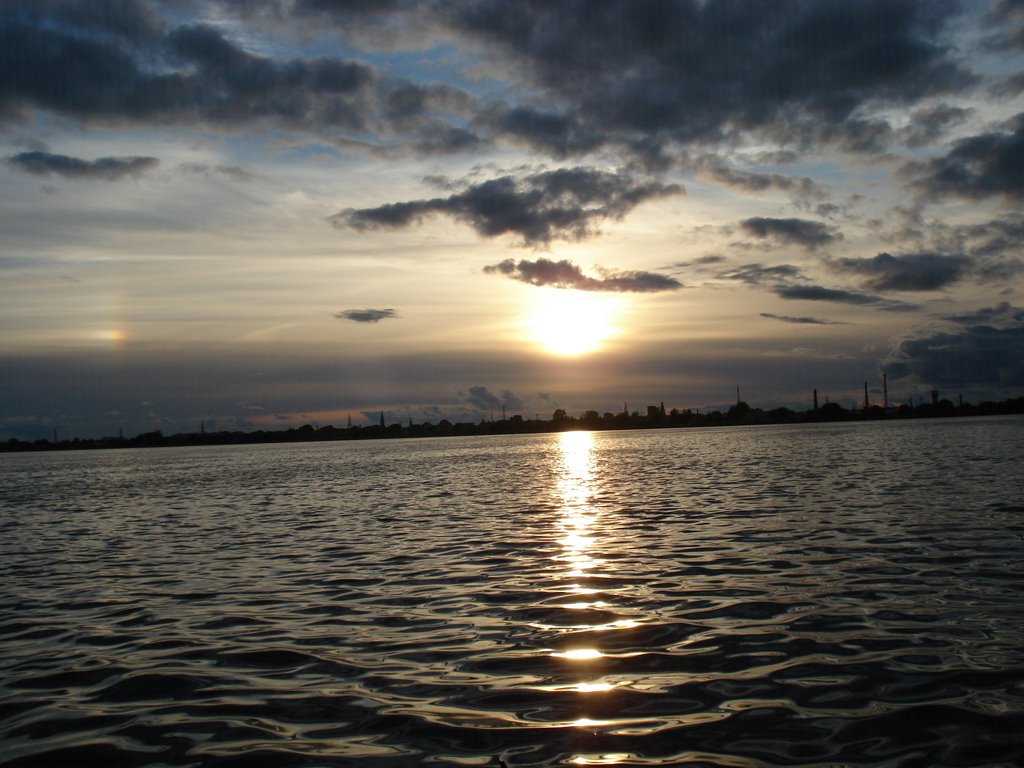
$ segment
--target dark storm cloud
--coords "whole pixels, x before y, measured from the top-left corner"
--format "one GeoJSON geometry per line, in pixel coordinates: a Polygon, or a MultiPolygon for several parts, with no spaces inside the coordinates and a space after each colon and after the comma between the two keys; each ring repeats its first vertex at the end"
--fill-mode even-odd
{"type": "Polygon", "coordinates": [[[882,297],[839,289],[835,289],[814,285],[778,285],[773,288],[773,292],[781,298],[792,300],[821,301],[863,306],[871,306],[881,310],[895,312],[904,312],[918,309],[918,307],[904,302],[886,299],[882,297]]]}
{"type": "Polygon", "coordinates": [[[567,260],[553,261],[542,258],[534,261],[507,259],[497,264],[484,267],[484,272],[490,274],[500,274],[531,285],[601,292],[627,292],[646,293],[677,290],[683,286],[679,281],[669,276],[643,271],[624,271],[600,270],[601,278],[585,276],[578,266],[567,260]]]}
{"type": "Polygon", "coordinates": [[[778,320],[786,323],[795,324],[830,325],[843,325],[846,324],[838,321],[833,321],[807,316],[796,317],[792,316],[779,315],[771,313],[763,312],[759,315],[766,318],[778,320]]]}
{"type": "MultiPolygon", "coordinates": [[[[26,114],[31,108],[44,108],[82,120],[201,123],[229,126],[270,118],[297,129],[324,126],[365,130],[366,95],[376,79],[373,69],[361,63],[330,58],[278,60],[246,52],[211,26],[200,24],[177,26],[164,34],[151,25],[125,23],[109,34],[81,20],[80,7],[100,8],[102,4],[41,3],[16,13],[4,13],[0,22],[0,108],[9,115],[26,114]]],[[[117,3],[110,6],[137,7],[130,3],[117,3]]]]}
{"type": "MultiPolygon", "coordinates": [[[[806,136],[876,150],[887,125],[849,118],[867,103],[909,104],[922,96],[956,90],[971,80],[936,36],[956,7],[944,2],[749,3],[623,0],[601,3],[551,3],[541,0],[516,3],[438,3],[436,13],[443,24],[506,54],[531,81],[545,88],[561,102],[574,105],[573,117],[584,125],[598,126],[612,142],[640,135],[657,138],[658,143],[712,141],[743,131],[762,131],[794,141],[806,136]],[[779,133],[782,124],[789,135],[779,133]]],[[[572,141],[554,137],[560,127],[553,124],[537,146],[572,146],[572,141]]],[[[569,119],[560,126],[562,136],[571,136],[578,125],[569,119]]]]}
{"type": "Polygon", "coordinates": [[[53,174],[71,179],[100,179],[110,181],[118,180],[127,176],[136,177],[142,173],[156,167],[160,163],[156,157],[105,157],[90,161],[69,156],[38,151],[19,153],[8,158],[7,163],[18,171],[35,175],[46,176],[53,174]]]}
{"type": "Polygon", "coordinates": [[[367,309],[352,309],[343,311],[335,314],[334,318],[348,320],[360,323],[376,323],[383,319],[398,317],[396,310],[390,308],[384,309],[367,309]]]}
{"type": "MultiPolygon", "coordinates": [[[[455,88],[389,81],[365,63],[328,57],[289,59],[254,54],[210,24],[175,24],[186,5],[133,2],[79,3],[14,1],[0,22],[0,110],[12,117],[40,107],[81,120],[197,123],[230,129],[268,119],[292,130],[349,132],[355,141],[401,136],[400,145],[425,155],[463,151],[499,138],[522,143],[558,159],[606,148],[626,153],[649,170],[668,168],[684,145],[709,144],[754,135],[798,146],[822,142],[854,151],[878,152],[893,136],[889,124],[860,115],[879,105],[907,106],[919,99],[956,91],[973,81],[941,39],[943,28],[957,10],[953,2],[920,0],[751,3],[649,0],[551,3],[543,0],[500,3],[469,0],[326,2],[319,0],[256,3],[249,0],[214,3],[214,11],[266,30],[328,30],[390,50],[446,39],[481,56],[522,98],[481,102],[455,88]]],[[[761,184],[753,177],[731,183],[761,184]]]]}
{"type": "Polygon", "coordinates": [[[374,208],[345,210],[329,218],[335,226],[362,230],[403,228],[433,215],[447,215],[468,224],[482,236],[493,237],[510,233],[519,235],[525,245],[546,245],[555,239],[582,240],[596,235],[595,223],[606,219],[619,220],[643,201],[683,193],[682,186],[638,179],[625,174],[606,172],[588,168],[564,168],[520,177],[505,176],[469,186],[447,197],[387,204],[374,208]]]}
{"type": "Polygon", "coordinates": [[[940,389],[984,388],[990,390],[1011,390],[1018,393],[1024,385],[1024,323],[1004,328],[997,328],[990,325],[975,325],[967,328],[945,331],[926,331],[900,339],[880,366],[894,381],[906,378],[940,389]]]}
{"type": "Polygon", "coordinates": [[[965,256],[930,253],[918,253],[896,256],[883,252],[872,258],[841,258],[830,263],[845,272],[857,274],[865,278],[865,287],[881,291],[929,291],[938,290],[958,282],[967,274],[971,266],[971,260],[965,256]]]}
{"type": "Polygon", "coordinates": [[[819,222],[795,218],[778,218],[752,217],[740,222],[742,229],[754,237],[769,239],[782,243],[798,245],[811,252],[842,237],[833,228],[819,222]]]}
{"type": "Polygon", "coordinates": [[[957,141],[945,156],[922,162],[909,163],[903,172],[913,179],[915,185],[926,198],[935,199],[952,195],[968,199],[980,199],[997,196],[1018,200],[1024,197],[1024,113],[1020,113],[1008,123],[1004,131],[986,133],[957,141]]]}

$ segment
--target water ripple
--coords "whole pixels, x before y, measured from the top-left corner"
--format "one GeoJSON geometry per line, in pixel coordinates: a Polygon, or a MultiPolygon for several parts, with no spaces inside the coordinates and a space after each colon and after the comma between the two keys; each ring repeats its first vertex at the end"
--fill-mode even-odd
{"type": "Polygon", "coordinates": [[[1020,482],[1024,435],[1020,418],[950,423],[868,424],[518,437],[3,456],[0,465],[0,668],[0,762],[5,765],[218,766],[495,766],[603,765],[694,766],[1012,766],[1024,762],[1024,600],[1020,482]]]}

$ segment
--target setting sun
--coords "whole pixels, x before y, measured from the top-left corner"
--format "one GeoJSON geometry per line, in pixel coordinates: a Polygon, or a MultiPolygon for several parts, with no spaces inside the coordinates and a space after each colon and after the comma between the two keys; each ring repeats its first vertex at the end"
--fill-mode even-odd
{"type": "Polygon", "coordinates": [[[545,289],[538,292],[537,301],[526,322],[530,337],[545,350],[553,354],[565,356],[577,356],[593,352],[618,331],[612,322],[619,306],[620,297],[562,289],[545,289]]]}

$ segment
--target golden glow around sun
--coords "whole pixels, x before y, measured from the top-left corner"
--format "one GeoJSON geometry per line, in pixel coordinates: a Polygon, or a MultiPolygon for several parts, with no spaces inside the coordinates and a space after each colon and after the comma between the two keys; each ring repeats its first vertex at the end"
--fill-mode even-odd
{"type": "Polygon", "coordinates": [[[599,349],[603,343],[615,335],[614,317],[619,309],[620,297],[565,289],[542,288],[538,291],[536,304],[527,318],[529,336],[542,348],[550,353],[563,356],[580,356],[599,349]]]}

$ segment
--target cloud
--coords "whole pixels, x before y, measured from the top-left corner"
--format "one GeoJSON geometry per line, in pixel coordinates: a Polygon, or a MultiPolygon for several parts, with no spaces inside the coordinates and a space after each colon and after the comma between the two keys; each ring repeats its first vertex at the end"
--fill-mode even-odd
{"type": "Polygon", "coordinates": [[[833,228],[819,222],[796,218],[777,218],[753,217],[740,221],[741,228],[752,236],[787,244],[794,244],[811,251],[842,238],[833,228]]]}
{"type": "Polygon", "coordinates": [[[900,131],[899,137],[906,146],[913,148],[923,147],[940,139],[949,129],[966,121],[973,113],[972,109],[951,106],[947,104],[940,104],[933,107],[922,109],[911,113],[908,125],[900,131]]]}
{"type": "Polygon", "coordinates": [[[985,22],[994,31],[985,42],[990,49],[1002,52],[1008,51],[1012,53],[1024,49],[1024,10],[1018,0],[1000,0],[986,16],[985,22]]]}
{"type": "Polygon", "coordinates": [[[390,308],[384,309],[352,309],[343,311],[335,314],[334,318],[348,320],[360,323],[376,323],[383,319],[398,317],[396,310],[390,308]]]}
{"type": "Polygon", "coordinates": [[[515,106],[499,103],[490,105],[476,118],[476,122],[485,127],[498,136],[514,139],[559,158],[582,154],[595,150],[608,141],[608,137],[599,131],[586,127],[574,116],[539,109],[527,106],[515,106]]]}
{"type": "Polygon", "coordinates": [[[9,115],[26,117],[38,107],[75,119],[115,124],[131,121],[148,124],[185,123],[227,127],[272,120],[287,127],[311,130],[321,128],[366,130],[372,89],[378,84],[375,69],[360,62],[324,57],[281,60],[248,52],[209,24],[188,24],[165,29],[161,21],[141,10],[133,16],[122,12],[128,8],[143,9],[142,4],[120,3],[106,13],[84,14],[81,3],[19,3],[19,13],[5,13],[0,23],[0,109],[9,115]]]}
{"type": "Polygon", "coordinates": [[[938,389],[977,389],[1019,392],[1024,385],[1024,324],[1018,323],[1009,327],[997,328],[990,325],[976,325],[966,328],[942,331],[921,329],[899,340],[881,365],[882,370],[893,380],[907,379],[938,389]]]}
{"type": "Polygon", "coordinates": [[[940,289],[960,281],[970,270],[971,260],[965,256],[930,253],[905,254],[898,256],[883,252],[872,258],[843,258],[829,262],[843,271],[860,275],[865,278],[865,287],[881,291],[893,290],[900,291],[931,291],[940,289]]]}
{"type": "Polygon", "coordinates": [[[829,195],[822,186],[809,177],[796,177],[768,172],[754,172],[730,167],[720,158],[706,154],[695,161],[694,166],[699,175],[731,188],[748,193],[758,193],[772,190],[789,192],[796,201],[804,202],[814,199],[824,199],[829,195]]]}
{"type": "Polygon", "coordinates": [[[797,324],[830,325],[845,325],[845,323],[838,321],[825,320],[807,316],[797,317],[773,314],[773,313],[762,312],[759,316],[771,319],[775,319],[786,323],[797,324]]]}
{"type": "Polygon", "coordinates": [[[688,266],[692,265],[697,266],[703,266],[721,263],[726,261],[725,257],[715,254],[710,254],[691,260],[690,262],[680,263],[680,266],[688,266]]]}
{"type": "MultiPolygon", "coordinates": [[[[796,141],[813,138],[876,151],[882,123],[850,119],[863,107],[880,103],[905,104],[923,96],[954,91],[972,78],[955,60],[953,51],[938,41],[938,33],[956,9],[952,4],[902,1],[889,3],[661,3],[620,0],[594,6],[587,3],[565,5],[533,0],[515,4],[458,4],[441,6],[439,22],[509,60],[504,69],[517,69],[527,81],[567,106],[562,120],[553,120],[544,131],[525,131],[539,147],[572,148],[582,126],[599,126],[606,143],[626,145],[642,136],[652,138],[654,149],[662,150],[674,143],[711,142],[748,132],[796,141]],[[739,67],[736,62],[757,62],[757,66],[739,67]]],[[[581,145],[589,148],[593,141],[588,135],[581,145]]]]}
{"type": "Polygon", "coordinates": [[[136,177],[143,173],[156,167],[159,163],[158,158],[137,156],[123,157],[105,157],[90,161],[70,156],[39,151],[30,151],[21,153],[8,158],[7,163],[18,171],[40,176],[47,176],[53,174],[76,180],[100,179],[110,181],[118,180],[127,176],[136,177]]]}
{"type": "Polygon", "coordinates": [[[185,172],[202,175],[218,174],[237,182],[244,183],[254,181],[260,178],[257,174],[252,173],[237,165],[219,165],[211,166],[203,163],[191,162],[180,164],[179,169],[185,172]]]}
{"type": "Polygon", "coordinates": [[[899,312],[913,311],[919,308],[914,305],[877,296],[814,285],[778,285],[773,288],[773,292],[781,298],[792,300],[821,301],[840,303],[861,306],[873,306],[884,311],[899,312]]]}
{"type": "Polygon", "coordinates": [[[769,282],[773,283],[800,278],[802,274],[800,269],[794,265],[786,264],[770,266],[764,266],[759,263],[751,263],[721,272],[716,275],[717,279],[737,281],[752,285],[761,285],[769,282]]]}
{"type": "Polygon", "coordinates": [[[373,208],[343,210],[329,219],[334,226],[351,228],[359,231],[403,228],[433,215],[446,215],[467,223],[483,237],[492,237],[512,233],[520,236],[524,245],[546,245],[555,239],[582,240],[596,235],[595,222],[608,219],[619,220],[636,206],[647,200],[684,193],[682,186],[635,178],[625,173],[612,173],[589,168],[564,168],[520,177],[504,176],[468,186],[450,196],[388,204],[373,208]]]}
{"type": "MultiPolygon", "coordinates": [[[[939,269],[953,271],[959,263],[962,267],[961,277],[971,277],[984,283],[1007,283],[1024,271],[1024,217],[1017,213],[1007,213],[997,218],[969,223],[949,224],[940,218],[925,221],[918,216],[909,226],[896,236],[919,254],[937,254],[939,269]]],[[[903,266],[909,266],[920,257],[915,256],[903,266]]]]}
{"type": "Polygon", "coordinates": [[[460,397],[480,411],[497,411],[504,407],[510,410],[521,410],[524,406],[524,400],[507,389],[502,389],[499,394],[492,393],[485,385],[470,386],[467,392],[460,392],[460,397]]]}
{"type": "Polygon", "coordinates": [[[1024,113],[1020,113],[1008,123],[1007,130],[982,134],[957,141],[945,156],[921,162],[909,163],[902,172],[913,179],[914,185],[928,200],[951,196],[974,200],[997,196],[1001,196],[1014,200],[1024,199],[1024,113]]]}
{"type": "Polygon", "coordinates": [[[984,308],[964,313],[945,315],[942,319],[966,326],[985,325],[994,325],[1007,326],[1016,323],[1024,324],[1024,309],[1012,305],[1007,302],[1002,302],[994,307],[984,308]]]}
{"type": "MultiPolygon", "coordinates": [[[[792,146],[830,144],[855,152],[879,152],[895,134],[886,121],[863,116],[879,106],[901,107],[956,91],[975,81],[944,38],[945,27],[958,11],[956,3],[919,0],[829,3],[640,2],[636,0],[559,4],[539,0],[505,3],[375,0],[333,4],[317,0],[213,2],[204,16],[219,23],[180,23],[181,13],[156,14],[174,4],[38,2],[8,0],[14,10],[0,20],[0,111],[24,120],[37,108],[87,122],[190,123],[230,130],[262,122],[319,135],[345,133],[354,146],[431,154],[462,152],[501,138],[559,159],[612,149],[650,169],[667,169],[680,155],[680,148],[750,138],[777,140],[792,146]],[[325,56],[288,58],[243,46],[251,37],[233,36],[239,18],[258,32],[340,36],[362,49],[420,48],[440,42],[479,56],[481,73],[495,73],[509,86],[505,95],[484,99],[445,84],[419,85],[385,74],[366,62],[325,56]]],[[[783,185],[782,177],[767,178],[769,185],[783,185]]],[[[760,184],[753,176],[732,183],[760,184]]]]}
{"type": "Polygon", "coordinates": [[[683,286],[679,281],[669,276],[643,271],[622,271],[600,270],[601,277],[596,278],[585,275],[578,266],[567,260],[553,261],[542,258],[534,261],[507,259],[497,264],[484,267],[484,272],[490,274],[500,274],[531,285],[590,291],[647,293],[676,290],[683,286]]]}

